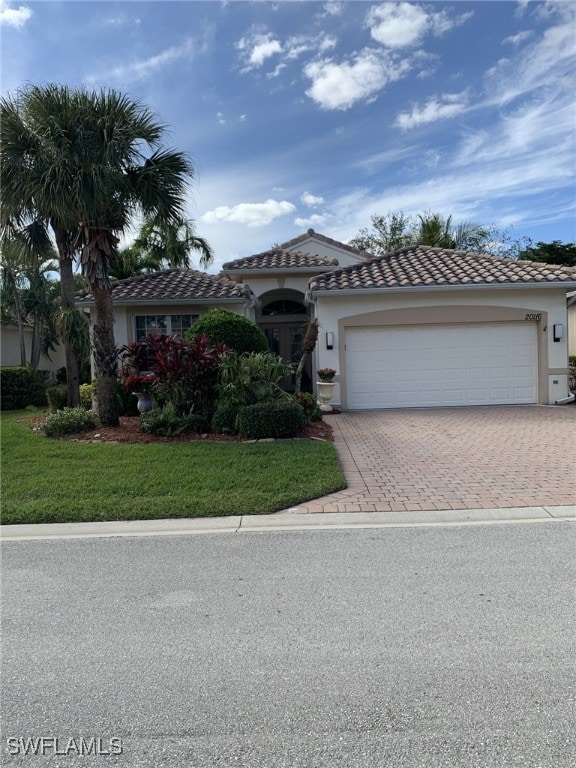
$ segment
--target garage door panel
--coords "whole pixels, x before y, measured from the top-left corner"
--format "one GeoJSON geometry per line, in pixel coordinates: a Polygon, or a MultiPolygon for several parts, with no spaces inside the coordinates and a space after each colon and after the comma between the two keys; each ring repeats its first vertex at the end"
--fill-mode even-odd
{"type": "Polygon", "coordinates": [[[436,325],[395,328],[350,328],[346,335],[346,352],[348,408],[378,408],[533,403],[537,402],[537,367],[536,328],[534,324],[493,323],[443,326],[436,325]]]}

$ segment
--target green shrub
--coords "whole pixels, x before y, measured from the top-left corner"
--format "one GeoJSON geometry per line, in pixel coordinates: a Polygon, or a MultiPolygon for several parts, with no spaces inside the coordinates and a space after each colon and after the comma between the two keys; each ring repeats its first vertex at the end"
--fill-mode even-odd
{"type": "Polygon", "coordinates": [[[50,412],[54,413],[65,408],[68,402],[67,393],[67,386],[64,384],[58,384],[46,389],[46,395],[50,412]]]}
{"type": "Polygon", "coordinates": [[[75,408],[65,408],[49,415],[46,420],[44,427],[45,434],[49,437],[57,437],[63,435],[80,433],[92,430],[96,427],[96,418],[93,412],[87,411],[80,406],[75,408]]]}
{"type": "Polygon", "coordinates": [[[297,402],[303,409],[306,422],[307,421],[318,421],[322,419],[322,413],[315,396],[311,393],[307,392],[302,392],[293,396],[295,402],[297,402]]]}
{"type": "Polygon", "coordinates": [[[0,409],[3,411],[24,409],[28,406],[45,406],[47,402],[46,397],[47,373],[40,371],[35,371],[27,367],[13,366],[0,368],[0,409]]]}
{"type": "Polygon", "coordinates": [[[238,404],[228,400],[224,399],[219,401],[213,416],[211,424],[213,431],[219,434],[238,434],[237,421],[239,408],[238,404]]]}
{"type": "Polygon", "coordinates": [[[221,397],[238,405],[248,405],[277,398],[289,399],[289,395],[280,386],[284,379],[292,373],[292,367],[280,357],[268,352],[263,353],[233,354],[222,357],[219,362],[219,390],[221,397]]]}
{"type": "Polygon", "coordinates": [[[213,309],[194,322],[185,334],[185,339],[190,340],[196,336],[206,335],[213,344],[223,343],[238,354],[254,352],[266,352],[270,350],[266,337],[256,324],[244,317],[226,309],[213,309]]]}
{"type": "Polygon", "coordinates": [[[290,438],[296,436],[301,430],[305,422],[303,408],[295,402],[271,401],[241,407],[238,416],[238,425],[240,434],[247,439],[282,438],[290,438]]]}
{"type": "Polygon", "coordinates": [[[81,384],[79,388],[80,404],[86,410],[92,410],[93,398],[96,390],[95,383],[93,384],[81,384]]]}
{"type": "Polygon", "coordinates": [[[179,415],[171,403],[161,409],[156,409],[141,415],[140,420],[140,427],[144,433],[160,436],[169,437],[184,433],[200,433],[206,430],[206,422],[203,416],[199,414],[192,413],[185,415],[179,415]]]}
{"type": "Polygon", "coordinates": [[[569,386],[572,391],[576,392],[576,356],[572,354],[569,358],[569,386]]]}

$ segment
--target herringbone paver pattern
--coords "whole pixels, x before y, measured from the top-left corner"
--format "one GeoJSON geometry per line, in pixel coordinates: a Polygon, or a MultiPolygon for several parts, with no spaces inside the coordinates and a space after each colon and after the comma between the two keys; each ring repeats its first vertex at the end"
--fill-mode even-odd
{"type": "Polygon", "coordinates": [[[574,504],[576,500],[576,406],[535,406],[420,409],[351,412],[327,416],[335,434],[335,442],[348,483],[346,490],[303,504],[289,511],[298,513],[500,508],[574,504]]]}

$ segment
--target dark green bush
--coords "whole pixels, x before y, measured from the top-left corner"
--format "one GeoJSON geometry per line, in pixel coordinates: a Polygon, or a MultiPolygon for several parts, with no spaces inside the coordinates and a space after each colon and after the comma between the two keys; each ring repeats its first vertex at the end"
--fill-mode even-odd
{"type": "Polygon", "coordinates": [[[46,389],[46,395],[50,412],[55,413],[60,410],[64,409],[67,405],[68,400],[67,397],[67,386],[64,384],[58,384],[46,389]]]}
{"type": "Polygon", "coordinates": [[[87,411],[80,406],[75,408],[65,408],[55,413],[50,414],[47,418],[43,430],[48,437],[56,437],[68,434],[75,434],[93,430],[96,426],[96,418],[93,412],[87,411]]]}
{"type": "Polygon", "coordinates": [[[294,402],[272,401],[270,402],[263,402],[241,407],[238,416],[238,425],[240,434],[247,439],[282,438],[290,438],[296,436],[301,430],[305,421],[304,412],[301,406],[294,402]]]}
{"type": "Polygon", "coordinates": [[[246,352],[269,352],[269,347],[266,337],[256,324],[244,317],[226,309],[214,309],[205,314],[192,324],[185,335],[186,340],[190,340],[198,336],[206,335],[213,344],[223,343],[228,347],[240,354],[246,352]]]}
{"type": "Polygon", "coordinates": [[[569,358],[569,386],[572,391],[576,392],[576,356],[572,354],[569,358]]]}
{"type": "Polygon", "coordinates": [[[225,399],[219,400],[211,422],[213,432],[220,434],[238,434],[237,419],[239,408],[238,404],[225,399]]]}
{"type": "Polygon", "coordinates": [[[140,427],[144,433],[160,436],[169,437],[184,433],[197,433],[204,432],[207,426],[204,417],[199,414],[178,415],[173,406],[170,404],[161,409],[156,409],[141,415],[140,420],[140,427]]]}
{"type": "Polygon", "coordinates": [[[5,411],[22,409],[28,406],[43,406],[47,404],[46,396],[47,374],[41,371],[36,371],[26,367],[13,366],[0,368],[0,410],[5,411]]]}

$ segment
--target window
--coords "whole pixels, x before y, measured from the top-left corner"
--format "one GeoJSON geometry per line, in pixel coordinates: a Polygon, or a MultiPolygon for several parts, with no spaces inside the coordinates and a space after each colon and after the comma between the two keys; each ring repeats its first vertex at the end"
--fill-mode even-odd
{"type": "Polygon", "coordinates": [[[148,315],[135,317],[135,340],[140,341],[150,334],[175,336],[182,337],[186,331],[199,316],[198,314],[178,314],[176,315],[148,315]]]}
{"type": "Polygon", "coordinates": [[[291,315],[307,315],[306,308],[301,302],[299,302],[287,299],[279,299],[271,302],[262,307],[262,316],[291,315]]]}

